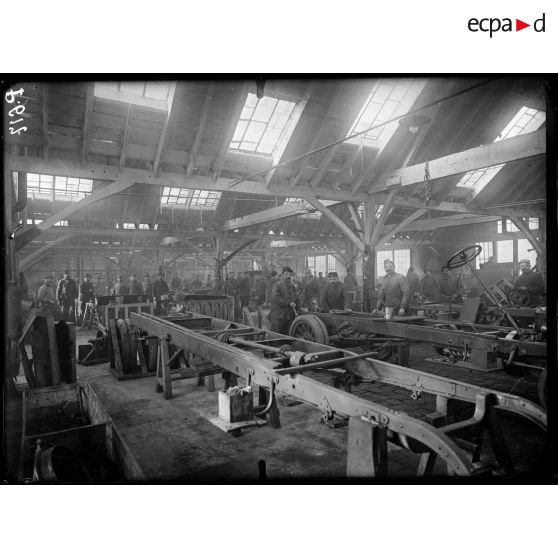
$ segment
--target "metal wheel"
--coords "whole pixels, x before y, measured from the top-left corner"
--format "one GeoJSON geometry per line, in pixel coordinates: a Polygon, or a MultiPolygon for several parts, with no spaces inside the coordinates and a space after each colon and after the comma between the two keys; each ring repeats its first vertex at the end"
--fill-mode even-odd
{"type": "Polygon", "coordinates": [[[290,336],[322,344],[329,345],[329,338],[325,324],[317,317],[312,315],[301,315],[296,318],[291,325],[289,332],[290,336]]]}
{"type": "Polygon", "coordinates": [[[518,289],[513,289],[509,294],[509,299],[510,303],[517,307],[522,307],[529,306],[531,301],[531,294],[527,291],[522,291],[518,289]]]}
{"type": "Polygon", "coordinates": [[[545,367],[542,371],[538,383],[538,395],[539,401],[543,408],[547,409],[547,368],[545,367]]]}
{"type": "Polygon", "coordinates": [[[475,259],[482,251],[482,247],[479,245],[472,245],[461,250],[452,255],[448,261],[446,265],[449,269],[453,269],[461,267],[465,265],[469,262],[475,259]]]}
{"type": "Polygon", "coordinates": [[[137,351],[132,332],[129,326],[128,320],[118,319],[116,322],[117,334],[120,345],[123,370],[126,372],[136,371],[137,367],[137,351]]]}

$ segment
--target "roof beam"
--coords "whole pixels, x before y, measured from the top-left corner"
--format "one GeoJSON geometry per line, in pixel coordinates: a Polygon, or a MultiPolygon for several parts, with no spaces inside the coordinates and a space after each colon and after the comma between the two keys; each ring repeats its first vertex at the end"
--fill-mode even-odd
{"type": "MultiPolygon", "coordinates": [[[[384,201],[383,203],[384,207],[383,208],[380,216],[377,223],[375,222],[370,238],[370,247],[375,248],[385,223],[392,207],[394,199],[395,199],[397,192],[396,190],[392,190],[384,201]]],[[[374,207],[374,215],[370,218],[376,220],[376,210],[374,207]]]]}
{"type": "Polygon", "coordinates": [[[349,210],[350,215],[357,228],[357,233],[359,233],[359,236],[363,234],[364,229],[363,225],[362,220],[359,213],[357,208],[355,208],[354,204],[350,203],[346,203],[349,210]]]}
{"type": "Polygon", "coordinates": [[[88,83],[87,85],[85,107],[84,122],[82,132],[81,164],[83,168],[87,162],[88,150],[92,124],[92,116],[94,101],[94,83],[88,83]]]}
{"type": "MultiPolygon", "coordinates": [[[[98,180],[130,181],[136,183],[181,187],[185,186],[185,173],[160,172],[157,176],[150,170],[131,168],[126,168],[121,171],[114,165],[90,164],[83,168],[73,161],[57,159],[46,164],[41,158],[9,155],[7,159],[8,168],[15,171],[62,176],[68,176],[98,180]]],[[[293,192],[289,185],[273,183],[267,188],[263,182],[251,181],[246,181],[233,186],[228,185],[234,180],[226,178],[220,178],[214,182],[210,176],[193,176],[188,179],[186,186],[191,189],[210,190],[226,192],[262,195],[292,196],[293,192]]],[[[354,194],[340,190],[335,191],[328,188],[318,188],[311,190],[306,187],[298,187],[296,196],[305,198],[307,193],[313,197],[329,200],[361,202],[368,199],[367,193],[354,194]]]]}
{"type": "Polygon", "coordinates": [[[248,94],[249,86],[248,82],[246,81],[239,87],[239,91],[232,111],[230,124],[224,135],[222,144],[212,166],[212,176],[214,181],[218,180],[227,156],[231,142],[233,137],[248,94]]]}
{"type": "Polygon", "coordinates": [[[211,82],[206,93],[204,104],[200,116],[193,145],[190,151],[186,174],[187,176],[191,176],[196,164],[196,160],[199,149],[205,128],[206,123],[215,88],[215,83],[211,82]]]}
{"type": "Polygon", "coordinates": [[[230,260],[244,249],[258,241],[260,239],[251,239],[244,243],[229,254],[225,257],[223,258],[222,263],[223,266],[227,264],[230,260]]]}
{"type": "MultiPolygon", "coordinates": [[[[280,163],[288,144],[290,138],[295,129],[310,98],[315,87],[315,82],[311,80],[304,92],[302,97],[296,104],[291,113],[280,138],[278,142],[278,145],[273,156],[272,165],[276,165],[280,163]]],[[[265,184],[269,185],[277,169],[272,167],[265,176],[265,184]]]]}
{"type": "Polygon", "coordinates": [[[310,204],[329,218],[343,233],[350,240],[354,243],[361,252],[364,252],[364,243],[346,224],[343,220],[339,217],[330,209],[320,201],[313,197],[307,196],[306,198],[310,204]]]}
{"type": "Polygon", "coordinates": [[[113,182],[96,189],[91,195],[74,203],[69,204],[36,226],[36,233],[34,237],[30,236],[18,246],[18,250],[45,231],[51,228],[59,221],[65,219],[70,215],[84,209],[90,205],[117,193],[127,189],[134,183],[132,182],[126,182],[113,182]]]}
{"type": "Polygon", "coordinates": [[[510,219],[516,226],[525,236],[529,241],[532,245],[536,252],[539,258],[544,258],[545,255],[543,247],[533,233],[532,233],[524,219],[517,217],[510,217],[510,219]]]}
{"type": "Polygon", "coordinates": [[[48,130],[48,83],[42,83],[42,94],[43,92],[42,103],[43,110],[42,131],[43,142],[42,151],[43,159],[45,163],[48,163],[48,149],[49,147],[48,130]]]}
{"type": "Polygon", "coordinates": [[[40,247],[36,250],[30,254],[20,259],[19,264],[19,270],[22,271],[27,268],[32,264],[38,261],[37,258],[45,252],[67,240],[71,238],[75,238],[75,234],[65,234],[59,238],[49,242],[40,247]]]}
{"type": "MultiPolygon", "coordinates": [[[[546,152],[546,130],[542,129],[534,132],[477,147],[458,153],[436,159],[429,162],[430,179],[434,180],[505,163],[541,155],[546,152]]],[[[425,164],[421,163],[384,174],[368,189],[368,193],[379,192],[423,182],[425,164]]]]}
{"type": "Polygon", "coordinates": [[[379,239],[378,244],[383,244],[389,240],[390,236],[394,235],[400,231],[405,229],[405,227],[414,221],[419,218],[427,212],[426,208],[416,210],[410,215],[404,219],[398,224],[386,235],[379,239]]]}
{"type": "Polygon", "coordinates": [[[199,246],[190,240],[186,238],[181,238],[180,241],[191,247],[197,252],[202,254],[213,261],[215,258],[215,256],[199,246]]]}
{"type": "Polygon", "coordinates": [[[130,132],[130,123],[132,112],[132,106],[130,103],[128,106],[125,122],[122,141],[121,142],[121,147],[120,151],[119,160],[118,170],[121,171],[124,167],[126,156],[126,150],[129,138],[130,132]]]}
{"type": "Polygon", "coordinates": [[[102,82],[96,84],[96,89],[98,96],[104,99],[115,101],[127,104],[136,104],[141,106],[164,111],[167,110],[167,101],[165,100],[152,99],[144,96],[125,91],[118,91],[103,87],[102,82]]]}
{"type": "Polygon", "coordinates": [[[153,163],[153,171],[157,176],[159,169],[161,158],[167,139],[171,114],[176,90],[177,82],[171,82],[167,99],[166,114],[160,137],[157,145],[155,157],[153,163]]]}
{"type": "Polygon", "coordinates": [[[360,154],[361,157],[363,153],[363,149],[362,145],[355,148],[341,169],[337,174],[334,180],[331,185],[331,188],[335,190],[339,187],[357,159],[360,154]]]}

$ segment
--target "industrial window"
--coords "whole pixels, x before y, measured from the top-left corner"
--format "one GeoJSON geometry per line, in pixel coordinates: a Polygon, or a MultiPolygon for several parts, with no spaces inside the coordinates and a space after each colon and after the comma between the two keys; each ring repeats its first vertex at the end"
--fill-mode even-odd
{"type": "Polygon", "coordinates": [[[268,155],[272,155],[281,140],[289,140],[282,135],[288,132],[287,123],[295,106],[293,102],[265,96],[259,100],[255,94],[249,93],[247,98],[230,145],[231,149],[268,155]]]}
{"type": "Polygon", "coordinates": [[[136,229],[136,227],[135,223],[123,223],[123,228],[126,229],[136,229]]]}
{"type": "Polygon", "coordinates": [[[200,190],[194,190],[190,204],[190,208],[210,209],[215,209],[216,206],[221,196],[221,192],[214,191],[200,190]]]}
{"type": "MultiPolygon", "coordinates": [[[[405,115],[411,108],[426,84],[426,80],[402,79],[383,79],[377,81],[350,130],[348,136],[374,126],[379,125],[393,118],[405,115]]],[[[381,150],[386,146],[399,124],[397,120],[383,126],[377,127],[360,136],[347,141],[351,143],[373,147],[377,147],[381,150]]]]}
{"type": "Polygon", "coordinates": [[[519,230],[515,224],[509,219],[500,219],[498,222],[498,233],[502,233],[504,232],[503,227],[503,223],[505,220],[506,226],[506,232],[518,232],[519,230]]]}
{"type": "Polygon", "coordinates": [[[66,177],[27,173],[27,181],[28,197],[34,199],[43,199],[51,201],[61,200],[62,201],[73,201],[85,198],[92,190],[93,181],[88,179],[82,179],[70,177],[66,177]]]}
{"type": "MultiPolygon", "coordinates": [[[[506,126],[494,141],[494,142],[532,132],[538,129],[545,121],[546,116],[544,112],[524,106],[523,106],[506,126]]],[[[476,195],[481,192],[494,177],[504,166],[503,164],[471,171],[465,174],[458,183],[457,186],[470,188],[476,195]]]]}
{"type": "Polygon", "coordinates": [[[55,227],[56,226],[68,227],[69,225],[69,221],[67,220],[62,220],[55,223],[55,227]]]}
{"type": "Polygon", "coordinates": [[[141,230],[149,230],[149,224],[144,223],[140,223],[138,227],[140,231],[141,230]]]}
{"type": "MultiPolygon", "coordinates": [[[[540,227],[540,218],[528,218],[527,222],[529,230],[538,230],[540,227]]],[[[519,230],[513,222],[509,219],[505,219],[507,232],[518,232],[519,230]]],[[[503,233],[502,219],[499,219],[497,226],[497,233],[503,233]]]]}
{"type": "Polygon", "coordinates": [[[403,275],[406,275],[410,266],[410,249],[404,249],[400,250],[396,250],[378,251],[376,255],[376,278],[385,277],[384,260],[389,259],[393,261],[395,266],[395,271],[403,275]]]}
{"type": "Polygon", "coordinates": [[[190,190],[186,188],[172,187],[163,187],[163,193],[161,199],[161,204],[166,205],[182,205],[186,206],[190,196],[190,190]]]}
{"type": "Polygon", "coordinates": [[[537,254],[531,243],[528,239],[518,239],[518,262],[522,259],[529,259],[532,268],[536,263],[537,254]]]}
{"type": "Polygon", "coordinates": [[[173,82],[163,81],[121,81],[119,82],[95,82],[94,91],[94,96],[109,100],[129,103],[159,110],[168,110],[167,102],[173,89],[173,82]]]}
{"type": "Polygon", "coordinates": [[[528,225],[529,229],[533,230],[537,230],[540,229],[540,219],[538,218],[529,218],[528,221],[528,225]]]}
{"type": "Polygon", "coordinates": [[[478,242],[474,244],[481,245],[482,250],[478,257],[477,257],[475,261],[476,268],[479,269],[481,264],[483,264],[487,262],[489,258],[493,256],[493,242],[478,242]]]}
{"type": "Polygon", "coordinates": [[[332,271],[336,271],[336,261],[333,255],[324,255],[322,256],[311,256],[307,257],[307,266],[317,278],[319,272],[322,272],[325,277],[328,273],[332,271]]]}
{"type": "Polygon", "coordinates": [[[287,197],[285,200],[284,204],[291,203],[299,203],[305,200],[302,199],[304,198],[291,197],[287,197]]]}
{"type": "Polygon", "coordinates": [[[380,204],[377,209],[375,214],[375,218],[378,219],[380,218],[384,208],[384,205],[382,204],[380,204]]]}
{"type": "Polygon", "coordinates": [[[34,224],[36,225],[41,223],[44,221],[41,219],[36,219],[32,218],[34,219],[27,219],[27,223],[28,225],[32,225],[34,224]]]}
{"type": "Polygon", "coordinates": [[[497,241],[497,259],[498,263],[513,262],[513,240],[504,240],[500,241],[497,241]]]}

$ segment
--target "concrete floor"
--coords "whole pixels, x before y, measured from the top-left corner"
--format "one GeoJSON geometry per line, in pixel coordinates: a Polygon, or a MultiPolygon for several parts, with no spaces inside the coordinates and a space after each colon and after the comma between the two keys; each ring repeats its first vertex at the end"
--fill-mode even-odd
{"type": "MultiPolygon", "coordinates": [[[[217,428],[208,420],[218,415],[217,392],[224,385],[221,376],[215,376],[216,392],[209,392],[205,386],[198,386],[196,379],[173,382],[173,397],[170,401],[155,393],[155,377],[118,381],[109,370],[109,364],[90,367],[78,366],[78,380],[91,385],[150,482],[164,482],[257,481],[259,460],[266,460],[268,479],[298,479],[324,481],[345,478],[348,427],[333,429],[320,423],[321,412],[309,405],[280,406],[281,428],[276,429],[269,425],[241,429],[242,433],[238,438],[217,428]]],[[[411,348],[410,367],[523,396],[536,402],[537,378],[529,376],[515,378],[502,371],[486,373],[426,362],[425,357],[436,355],[430,345],[413,344],[411,348]]],[[[376,383],[363,383],[352,388],[354,394],[420,418],[433,411],[435,407],[434,396],[427,395],[414,401],[407,390],[376,383]]],[[[509,446],[521,470],[528,470],[533,464],[537,450],[543,443],[542,436],[534,429],[512,420],[506,426],[509,446]]],[[[389,443],[389,475],[399,477],[413,477],[420,457],[389,443]]],[[[77,329],[78,343],[85,343],[92,333],[77,329]]],[[[434,475],[445,475],[445,466],[441,464],[435,468],[434,475]]]]}

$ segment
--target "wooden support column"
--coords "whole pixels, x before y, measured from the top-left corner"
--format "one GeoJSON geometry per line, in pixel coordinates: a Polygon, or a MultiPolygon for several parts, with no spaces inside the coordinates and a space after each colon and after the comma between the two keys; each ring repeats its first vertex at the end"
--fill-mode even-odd
{"type": "Polygon", "coordinates": [[[215,282],[215,288],[217,293],[221,293],[223,289],[223,280],[222,275],[223,259],[224,245],[225,235],[221,234],[215,238],[215,258],[214,256],[215,264],[214,272],[215,282]]]}
{"type": "Polygon", "coordinates": [[[369,477],[386,476],[388,473],[388,468],[387,459],[388,455],[387,448],[387,430],[385,427],[359,417],[350,417],[349,422],[348,448],[347,459],[347,477],[369,477]]]}
{"type": "Polygon", "coordinates": [[[43,138],[43,142],[42,153],[44,162],[48,164],[48,150],[49,146],[48,129],[48,83],[44,83],[42,86],[42,91],[43,95],[42,99],[43,113],[42,134],[43,138]]]}
{"type": "Polygon", "coordinates": [[[90,137],[91,132],[93,115],[92,116],[94,101],[94,84],[90,82],[87,86],[84,120],[82,131],[81,164],[83,168],[87,162],[87,158],[88,154],[90,137]]]}
{"type": "Polygon", "coordinates": [[[208,87],[197,127],[194,142],[190,151],[187,166],[186,176],[191,176],[194,170],[196,164],[196,160],[204,131],[210,106],[212,101],[215,87],[215,83],[211,82],[208,87]]]}
{"type": "MultiPolygon", "coordinates": [[[[516,226],[525,236],[529,241],[532,245],[536,252],[539,260],[540,261],[545,259],[545,251],[543,247],[536,237],[528,227],[528,219],[527,221],[520,217],[516,217],[510,217],[510,219],[516,226]]],[[[544,221],[541,218],[540,221],[544,221]]]]}

